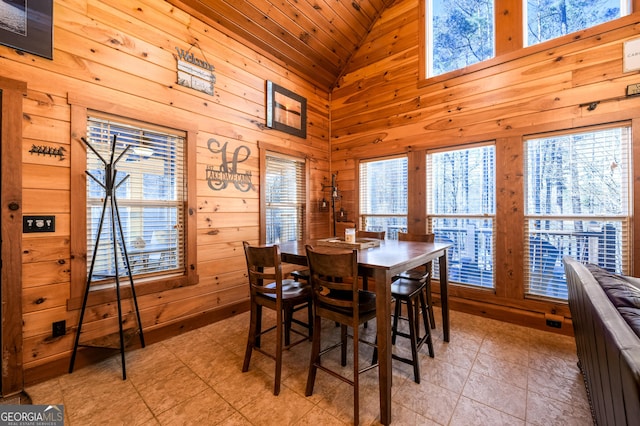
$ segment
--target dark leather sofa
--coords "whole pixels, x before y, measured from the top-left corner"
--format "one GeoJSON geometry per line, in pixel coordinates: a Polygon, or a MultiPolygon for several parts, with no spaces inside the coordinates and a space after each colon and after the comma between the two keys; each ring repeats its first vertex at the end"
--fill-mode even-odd
{"type": "Polygon", "coordinates": [[[595,423],[602,426],[619,425],[640,425],[640,279],[613,274],[594,265],[585,265],[566,255],[563,259],[567,278],[569,302],[576,342],[579,365],[584,377],[595,423]]]}

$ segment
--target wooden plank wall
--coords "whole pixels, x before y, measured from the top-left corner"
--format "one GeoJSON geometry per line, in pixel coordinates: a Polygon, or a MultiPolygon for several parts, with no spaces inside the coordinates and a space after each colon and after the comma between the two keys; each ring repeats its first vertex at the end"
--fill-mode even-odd
{"type": "MultiPolygon", "coordinates": [[[[23,234],[23,296],[21,301],[2,301],[10,303],[22,303],[24,339],[23,359],[27,382],[40,380],[47,374],[57,374],[66,371],[79,311],[67,309],[70,287],[70,239],[73,232],[85,233],[84,229],[75,229],[69,218],[72,201],[69,152],[71,148],[69,96],[77,95],[145,109],[151,122],[163,123],[162,116],[157,111],[167,111],[183,120],[197,122],[197,199],[191,203],[197,207],[198,284],[138,298],[145,329],[179,331],[190,321],[202,323],[246,308],[248,297],[242,240],[259,241],[259,198],[258,141],[305,153],[311,162],[311,201],[322,199],[321,183],[329,181],[329,96],[327,90],[313,86],[277,64],[162,1],[152,0],[55,0],[54,5],[54,60],[49,60],[0,46],[0,75],[27,82],[27,94],[24,101],[22,152],[24,215],[56,215],[56,233],[23,234]],[[265,128],[265,80],[271,80],[307,98],[308,106],[308,136],[305,140],[265,128]],[[208,187],[205,177],[206,165],[220,165],[220,157],[207,149],[209,138],[228,144],[230,151],[245,145],[252,154],[242,166],[252,173],[253,192],[241,192],[230,186],[227,190],[215,191],[208,187]],[[215,66],[215,95],[211,96],[176,84],[176,47],[188,50],[215,66]],[[33,145],[65,148],[64,159],[29,153],[33,145]],[[66,320],[68,334],[61,338],[51,339],[52,322],[66,320]]],[[[328,213],[313,212],[310,237],[328,235],[330,226],[328,213]]]]}
{"type": "MultiPolygon", "coordinates": [[[[640,36],[640,17],[638,13],[564,39],[513,52],[458,73],[424,82],[419,81],[419,45],[420,17],[419,0],[398,1],[383,13],[333,91],[331,106],[331,151],[332,171],[338,175],[338,185],[344,196],[343,205],[348,212],[356,212],[357,160],[408,152],[423,158],[427,149],[487,141],[496,142],[497,193],[495,264],[496,292],[488,292],[452,286],[451,293],[456,307],[470,312],[544,328],[544,313],[571,316],[566,305],[527,300],[523,297],[523,227],[524,221],[522,143],[524,135],[626,120],[637,120],[640,115],[640,97],[624,98],[626,85],[640,82],[639,72],[623,73],[623,41],[640,36]],[[600,102],[594,110],[587,109],[591,102],[600,102]]],[[[633,212],[638,213],[639,159],[636,147],[633,163],[636,200],[633,212]]],[[[634,260],[639,258],[638,225],[636,220],[634,235],[634,260]]],[[[414,215],[421,219],[424,228],[425,212],[423,208],[414,215]]],[[[410,199],[410,205],[425,206],[418,201],[410,199]]],[[[563,330],[571,332],[570,325],[563,330]]]]}

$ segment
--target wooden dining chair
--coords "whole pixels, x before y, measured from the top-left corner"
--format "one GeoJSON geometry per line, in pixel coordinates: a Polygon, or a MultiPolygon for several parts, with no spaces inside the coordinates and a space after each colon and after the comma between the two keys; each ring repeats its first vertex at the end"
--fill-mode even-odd
{"type": "Polygon", "coordinates": [[[357,231],[356,232],[356,238],[372,238],[377,239],[384,240],[386,235],[386,231],[369,231],[359,230],[357,231]]]}
{"type": "Polygon", "coordinates": [[[357,251],[317,249],[307,245],[306,250],[313,296],[314,326],[309,370],[305,396],[312,395],[318,368],[353,386],[354,410],[354,425],[359,423],[359,374],[378,366],[376,362],[361,368],[359,367],[359,342],[374,346],[374,357],[377,361],[377,346],[359,337],[359,326],[366,321],[374,319],[376,315],[376,298],[374,293],[358,289],[358,274],[357,251]],[[352,327],[353,349],[353,379],[347,377],[321,363],[321,357],[333,349],[341,348],[341,365],[345,366],[347,362],[347,327],[352,327]],[[327,348],[321,349],[322,317],[341,325],[341,341],[327,348]]]}
{"type": "Polygon", "coordinates": [[[313,330],[312,323],[311,289],[308,284],[297,282],[291,279],[283,279],[280,250],[278,245],[268,246],[252,246],[244,240],[243,244],[248,272],[250,291],[250,324],[242,372],[248,372],[252,351],[256,350],[275,360],[275,366],[274,395],[278,395],[280,391],[283,349],[288,349],[311,338],[313,330]],[[275,329],[276,333],[275,353],[267,352],[261,348],[260,337],[275,329]],[[276,311],[276,325],[262,331],[262,310],[263,306],[276,311]],[[293,318],[293,312],[303,307],[308,308],[307,323],[293,318]],[[308,329],[306,334],[292,327],[292,323],[300,324],[308,329]],[[295,333],[302,337],[290,343],[290,333],[295,333]]]}
{"type": "MultiPolygon", "coordinates": [[[[372,238],[382,240],[384,240],[386,236],[386,231],[371,231],[357,230],[356,233],[356,239],[361,238],[372,238]]],[[[368,277],[364,276],[363,275],[362,280],[363,289],[368,291],[368,277]]],[[[365,325],[366,327],[366,322],[365,325]]]]}
{"type": "MultiPolygon", "coordinates": [[[[431,262],[429,263],[405,272],[394,278],[391,287],[391,294],[395,302],[392,329],[392,344],[395,345],[397,336],[408,338],[410,342],[411,358],[404,357],[396,353],[392,354],[392,358],[413,366],[415,383],[420,383],[420,373],[418,352],[426,342],[430,357],[434,357],[434,351],[429,323],[434,324],[433,310],[431,305],[430,288],[431,276],[430,278],[431,262]],[[399,330],[398,325],[400,320],[408,321],[409,329],[408,333],[399,330]],[[424,326],[424,335],[420,338],[420,325],[419,316],[421,312],[424,326]],[[402,316],[402,305],[406,306],[407,313],[406,317],[402,316]]],[[[398,232],[399,241],[410,241],[433,242],[435,234],[413,234],[398,232]]]]}
{"type": "MultiPolygon", "coordinates": [[[[423,282],[421,281],[426,281],[425,289],[428,315],[429,313],[429,321],[432,329],[436,329],[435,318],[433,310],[431,287],[431,281],[432,261],[408,271],[403,272],[393,279],[403,278],[423,282]]],[[[398,232],[398,241],[434,242],[435,235],[432,233],[421,234],[402,232],[398,232]]]]}

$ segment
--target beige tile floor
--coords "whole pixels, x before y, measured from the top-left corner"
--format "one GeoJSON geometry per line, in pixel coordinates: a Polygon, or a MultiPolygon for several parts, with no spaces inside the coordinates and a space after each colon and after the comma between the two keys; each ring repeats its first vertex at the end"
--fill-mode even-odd
{"type": "MultiPolygon", "coordinates": [[[[310,343],[304,342],[284,354],[283,383],[280,396],[272,396],[274,361],[255,351],[249,372],[241,372],[249,320],[248,312],[237,316],[126,354],[127,380],[122,380],[119,353],[100,363],[25,389],[35,404],[64,404],[67,425],[340,425],[352,423],[352,387],[322,372],[318,372],[314,393],[311,397],[304,397],[310,343]]],[[[414,383],[410,366],[395,362],[392,393],[392,425],[592,425],[586,394],[581,376],[576,366],[575,343],[572,338],[451,311],[451,343],[443,343],[441,334],[440,311],[436,308],[437,328],[434,333],[435,358],[430,358],[424,346],[421,352],[421,384],[414,383]]],[[[361,375],[360,423],[364,425],[380,424],[376,369],[361,375]]],[[[330,324],[323,328],[323,341],[339,337],[339,329],[330,324]]],[[[363,359],[370,359],[370,349],[362,345],[363,359]]],[[[375,329],[373,323],[364,333],[371,337],[375,329]]],[[[332,354],[327,362],[337,365],[337,358],[332,354]]],[[[265,338],[263,348],[274,342],[265,338]]],[[[398,341],[398,351],[407,346],[398,341]]]]}

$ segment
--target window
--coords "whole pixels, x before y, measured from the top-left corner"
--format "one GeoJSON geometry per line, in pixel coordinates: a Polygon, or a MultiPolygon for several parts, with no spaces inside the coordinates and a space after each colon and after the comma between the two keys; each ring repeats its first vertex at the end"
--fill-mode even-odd
{"type": "Polygon", "coordinates": [[[493,0],[435,0],[425,1],[426,13],[426,21],[427,77],[435,76],[492,58],[495,54],[494,19],[494,9],[493,0]]]}
{"type": "Polygon", "coordinates": [[[427,201],[428,228],[435,234],[435,240],[453,244],[448,252],[449,276],[451,281],[475,286],[493,288],[495,193],[495,145],[485,145],[456,150],[436,151],[427,154],[427,190],[429,195],[427,201]]]}
{"type": "Polygon", "coordinates": [[[152,276],[185,273],[185,212],[186,198],[184,168],[185,133],[98,115],[89,115],[87,122],[87,140],[93,149],[87,149],[86,168],[88,176],[86,188],[87,210],[87,261],[88,274],[95,249],[95,262],[92,276],[94,281],[113,277],[117,268],[120,276],[129,274],[124,259],[125,248],[128,255],[132,276],[152,276]],[[115,232],[111,224],[111,207],[109,203],[104,205],[106,191],[105,164],[110,162],[114,137],[116,141],[114,160],[118,159],[115,165],[114,193],[118,208],[116,217],[115,232]],[[118,222],[122,229],[122,239],[118,230],[118,222]],[[116,250],[114,254],[114,237],[117,241],[116,250]],[[95,246],[99,235],[99,245],[95,246]]]}
{"type": "Polygon", "coordinates": [[[280,154],[269,152],[266,156],[265,191],[266,229],[266,243],[270,244],[279,242],[303,240],[305,235],[306,219],[306,169],[305,160],[280,154]]]}
{"type": "Polygon", "coordinates": [[[369,231],[386,231],[386,239],[397,239],[397,231],[406,231],[407,227],[408,201],[408,161],[407,156],[402,157],[361,162],[359,168],[359,184],[360,188],[359,207],[359,229],[369,231]]]}
{"type": "Polygon", "coordinates": [[[630,9],[629,0],[526,0],[525,13],[525,41],[528,45],[532,45],[591,27],[627,15],[630,9]]]}
{"type": "Polygon", "coordinates": [[[567,293],[562,257],[568,254],[579,261],[597,264],[613,272],[624,273],[629,270],[630,249],[629,245],[630,209],[629,203],[630,179],[630,126],[601,128],[575,133],[556,134],[525,140],[525,172],[526,178],[525,197],[525,291],[527,295],[566,299],[567,293]]]}

